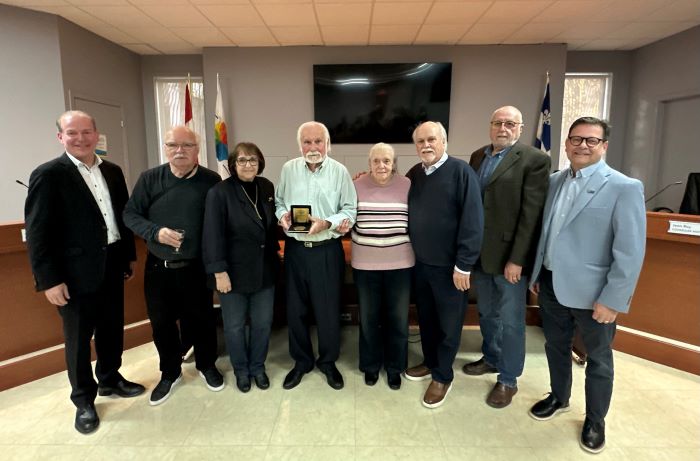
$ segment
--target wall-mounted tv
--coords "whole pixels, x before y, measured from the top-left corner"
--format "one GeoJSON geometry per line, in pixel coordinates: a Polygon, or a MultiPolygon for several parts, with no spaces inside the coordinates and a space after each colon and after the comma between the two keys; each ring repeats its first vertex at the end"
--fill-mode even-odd
{"type": "Polygon", "coordinates": [[[449,130],[449,119],[452,63],[402,63],[398,64],[366,64],[314,65],[314,103],[315,119],[328,127],[333,143],[410,143],[413,130],[421,122],[428,120],[439,121],[449,130]]]}

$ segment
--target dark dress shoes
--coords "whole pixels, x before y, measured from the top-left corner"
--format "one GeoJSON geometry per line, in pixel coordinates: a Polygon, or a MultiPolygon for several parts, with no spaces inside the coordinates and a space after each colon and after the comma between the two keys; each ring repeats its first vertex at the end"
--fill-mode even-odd
{"type": "Polygon", "coordinates": [[[120,397],[128,398],[138,396],[145,392],[145,386],[135,383],[134,383],[122,378],[113,385],[98,385],[98,392],[100,396],[107,396],[116,395],[120,397]]]}
{"type": "Polygon", "coordinates": [[[75,419],[75,429],[82,434],[88,434],[94,432],[98,428],[100,421],[95,408],[93,404],[88,405],[77,409],[75,419]]]}
{"type": "Polygon", "coordinates": [[[497,373],[498,369],[488,363],[482,358],[475,362],[469,363],[464,365],[462,369],[464,373],[470,375],[474,376],[478,376],[490,373],[497,373]]]}
{"type": "Polygon", "coordinates": [[[295,387],[300,383],[305,373],[297,368],[293,368],[287,375],[283,383],[283,388],[287,390],[293,389],[295,387]]]}
{"type": "Polygon", "coordinates": [[[543,421],[553,418],[556,414],[569,411],[569,403],[563,403],[556,399],[553,393],[550,393],[546,398],[536,403],[529,411],[529,415],[536,420],[543,421]]]}
{"type": "Polygon", "coordinates": [[[605,448],[605,426],[604,421],[597,423],[592,422],[590,419],[586,418],[583,427],[580,442],[581,447],[586,451],[593,453],[599,453],[605,448]]]}
{"type": "Polygon", "coordinates": [[[251,387],[251,382],[249,376],[245,375],[236,375],[236,384],[238,388],[241,392],[246,393],[250,391],[251,387]]]}
{"type": "Polygon", "coordinates": [[[263,372],[259,374],[254,376],[254,380],[257,387],[262,390],[268,389],[270,386],[270,382],[268,377],[266,373],[263,370],[263,372]]]}
{"type": "Polygon", "coordinates": [[[365,384],[369,386],[374,386],[378,380],[379,374],[378,376],[378,372],[365,372],[364,377],[365,384]]]}
{"type": "Polygon", "coordinates": [[[342,376],[334,364],[327,368],[322,371],[326,377],[328,385],[334,389],[339,390],[344,387],[344,382],[342,376]]]}
{"type": "Polygon", "coordinates": [[[401,378],[399,373],[391,373],[387,374],[387,379],[389,387],[393,390],[397,390],[400,389],[401,385],[401,378]]]}

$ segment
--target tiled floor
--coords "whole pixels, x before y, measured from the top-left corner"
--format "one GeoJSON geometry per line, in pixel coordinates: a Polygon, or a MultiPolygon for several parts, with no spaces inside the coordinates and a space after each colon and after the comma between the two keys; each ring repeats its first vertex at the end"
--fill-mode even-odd
{"type": "MultiPolygon", "coordinates": [[[[652,460],[700,460],[700,378],[621,353],[615,355],[617,376],[612,408],[607,420],[608,447],[601,455],[590,455],[580,450],[577,440],[584,416],[583,369],[575,368],[572,411],[547,422],[538,422],[527,416],[527,409],[549,389],[542,333],[538,328],[529,328],[527,363],[513,405],[501,410],[493,410],[483,402],[495,376],[469,377],[458,371],[466,360],[479,359],[479,330],[464,330],[454,386],[443,408],[428,411],[419,404],[427,382],[404,382],[400,391],[389,390],[384,374],[375,387],[367,387],[357,367],[357,327],[344,328],[339,367],[347,383],[342,391],[331,390],[318,370],[306,375],[299,387],[287,392],[280,386],[291,363],[287,351],[286,330],[274,330],[267,366],[273,387],[263,392],[254,387],[247,395],[236,390],[228,358],[222,355],[217,364],[226,375],[227,387],[218,394],[208,391],[191,363],[184,366],[185,378],[165,405],[149,407],[147,394],[134,399],[98,398],[96,405],[102,421],[98,431],[85,437],[73,429],[74,408],[68,398],[69,388],[64,372],[0,393],[0,459],[7,460],[178,460],[239,459],[282,460],[402,460],[407,459],[464,460],[570,460],[577,459],[652,460]]],[[[159,378],[156,353],[152,343],[125,352],[123,374],[151,389],[159,378]]],[[[412,365],[420,359],[420,344],[411,343],[409,361],[412,365]]]]}

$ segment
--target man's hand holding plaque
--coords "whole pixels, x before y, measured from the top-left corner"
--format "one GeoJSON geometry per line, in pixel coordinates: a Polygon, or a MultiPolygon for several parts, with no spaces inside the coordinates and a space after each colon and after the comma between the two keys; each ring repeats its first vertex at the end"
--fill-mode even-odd
{"type": "Polygon", "coordinates": [[[311,213],[311,206],[305,205],[291,205],[291,224],[287,232],[296,233],[308,233],[311,229],[313,223],[311,213]]]}

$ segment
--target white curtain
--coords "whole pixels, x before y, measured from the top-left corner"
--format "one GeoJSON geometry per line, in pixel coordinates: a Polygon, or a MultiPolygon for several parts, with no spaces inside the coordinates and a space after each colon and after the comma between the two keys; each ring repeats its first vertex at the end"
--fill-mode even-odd
{"type": "MultiPolygon", "coordinates": [[[[163,144],[166,132],[172,127],[184,124],[185,102],[185,89],[188,77],[158,77],[154,79],[159,142],[160,163],[167,163],[164,151],[163,144]]],[[[207,167],[207,151],[206,132],[204,114],[204,104],[203,83],[201,77],[190,77],[190,94],[193,118],[190,126],[194,132],[200,136],[199,151],[199,164],[207,167]]]]}
{"type": "Polygon", "coordinates": [[[576,119],[585,116],[592,116],[605,120],[609,120],[609,103],[611,94],[612,74],[608,73],[586,74],[567,73],[565,79],[561,132],[561,140],[558,170],[568,169],[570,163],[566,155],[565,146],[569,128],[576,119]]]}

